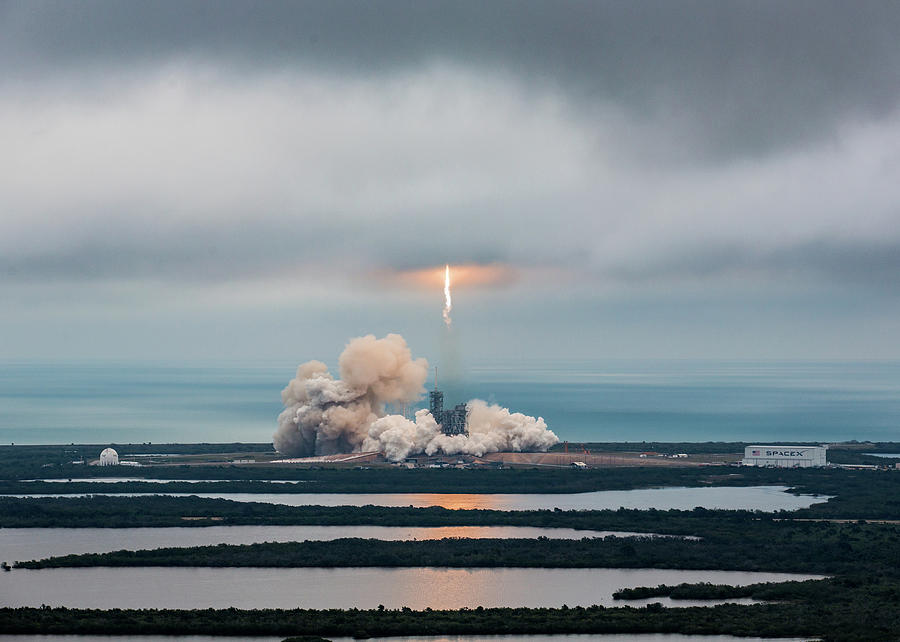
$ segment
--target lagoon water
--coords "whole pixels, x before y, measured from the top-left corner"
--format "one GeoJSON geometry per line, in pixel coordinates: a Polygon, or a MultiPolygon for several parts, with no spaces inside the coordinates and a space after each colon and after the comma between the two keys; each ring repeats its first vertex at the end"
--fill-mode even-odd
{"type": "MultiPolygon", "coordinates": [[[[0,575],[0,604],[7,606],[60,606],[88,608],[374,608],[381,604],[389,608],[442,609],[507,606],[536,607],[582,606],[623,604],[612,599],[612,593],[619,588],[702,582],[737,585],[817,578],[821,576],[778,573],[656,569],[424,568],[102,568],[18,569],[0,575]]],[[[711,603],[655,598],[645,601],[628,601],[633,606],[657,601],[667,606],[707,605],[711,603]]]]}
{"type": "MultiPolygon", "coordinates": [[[[378,642],[400,642],[408,640],[415,642],[573,642],[589,642],[595,640],[607,642],[763,642],[803,642],[807,638],[767,638],[737,637],[722,635],[691,635],[656,633],[657,634],[638,633],[634,634],[580,634],[558,635],[528,635],[492,636],[488,635],[474,636],[418,636],[377,638],[378,642]]],[[[354,638],[330,638],[332,642],[351,642],[354,638]]],[[[0,642],[4,639],[0,637],[0,642]]]]}
{"type": "MultiPolygon", "coordinates": [[[[543,418],[560,437],[572,441],[781,441],[900,440],[900,361],[841,362],[779,362],[671,360],[571,360],[545,361],[511,360],[504,363],[471,364],[452,399],[477,397],[543,418]]],[[[0,363],[0,443],[101,443],[270,441],[281,406],[280,391],[293,375],[297,364],[192,366],[137,363],[0,363]]]]}
{"type": "MultiPolygon", "coordinates": [[[[352,506],[421,507],[438,506],[451,509],[487,509],[508,511],[527,510],[596,510],[626,508],[630,509],[689,510],[696,508],[774,511],[806,508],[815,503],[827,501],[827,496],[789,494],[785,486],[756,486],[752,487],[675,487],[559,494],[439,493],[157,493],[169,496],[192,496],[214,499],[226,499],[241,502],[256,502],[294,506],[352,506]]],[[[67,497],[85,496],[77,494],[28,495],[11,495],[17,497],[67,497]]],[[[102,496],[145,496],[153,493],[93,493],[102,496]]]]}
{"type": "Polygon", "coordinates": [[[364,526],[229,526],[138,528],[42,528],[0,529],[0,562],[26,561],[70,554],[100,553],[126,549],[130,550],[227,544],[243,544],[313,540],[323,541],[341,538],[365,538],[385,540],[420,540],[450,538],[527,538],[576,539],[614,535],[618,537],[648,536],[653,534],[612,531],[577,530],[566,528],[553,528],[497,526],[397,527],[364,526]]]}
{"type": "MultiPolygon", "coordinates": [[[[584,634],[556,635],[418,635],[401,637],[371,638],[377,642],[402,642],[409,640],[416,642],[590,642],[597,640],[608,642],[801,642],[807,638],[738,638],[727,635],[682,635],[678,633],[612,633],[604,635],[584,634]]],[[[205,635],[133,635],[126,636],[114,635],[0,635],[0,642],[233,642],[234,638],[205,635]]],[[[281,642],[285,637],[252,637],[242,636],[241,639],[250,642],[281,642]]],[[[328,638],[333,642],[355,642],[354,638],[328,638]]]]}

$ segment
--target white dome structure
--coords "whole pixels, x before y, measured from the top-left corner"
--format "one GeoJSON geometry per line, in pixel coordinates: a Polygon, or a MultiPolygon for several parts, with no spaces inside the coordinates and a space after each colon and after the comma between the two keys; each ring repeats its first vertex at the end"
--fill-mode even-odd
{"type": "Polygon", "coordinates": [[[106,448],[100,453],[99,466],[108,466],[119,465],[119,457],[117,451],[111,448],[106,448]]]}

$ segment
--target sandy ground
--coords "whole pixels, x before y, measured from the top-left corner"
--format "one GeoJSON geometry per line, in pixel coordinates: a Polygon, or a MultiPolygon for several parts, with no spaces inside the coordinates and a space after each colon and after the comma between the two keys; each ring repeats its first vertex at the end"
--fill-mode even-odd
{"type": "Polygon", "coordinates": [[[481,458],[485,461],[501,461],[508,465],[570,466],[573,462],[582,462],[591,467],[644,466],[688,467],[714,463],[716,464],[729,463],[740,460],[740,454],[701,454],[680,458],[672,458],[649,455],[641,458],[640,453],[616,452],[592,452],[588,454],[581,451],[570,453],[490,453],[481,458]]]}
{"type": "MultiPolygon", "coordinates": [[[[688,467],[712,464],[726,464],[739,461],[742,454],[692,454],[682,458],[665,457],[649,454],[643,457],[637,452],[584,452],[580,449],[572,448],[569,453],[560,452],[540,453],[517,453],[511,452],[489,453],[482,457],[437,455],[433,457],[418,456],[420,465],[428,465],[429,461],[442,460],[453,463],[459,460],[490,465],[500,463],[511,466],[531,466],[568,467],[577,462],[583,462],[589,467],[622,467],[645,466],[688,467]]],[[[156,466],[185,465],[199,466],[220,465],[242,460],[253,459],[254,463],[240,462],[241,466],[256,467],[274,464],[303,466],[320,465],[354,466],[375,464],[388,465],[378,453],[346,453],[303,458],[284,458],[275,453],[216,453],[218,454],[177,455],[149,458],[142,461],[145,465],[156,466]]]]}

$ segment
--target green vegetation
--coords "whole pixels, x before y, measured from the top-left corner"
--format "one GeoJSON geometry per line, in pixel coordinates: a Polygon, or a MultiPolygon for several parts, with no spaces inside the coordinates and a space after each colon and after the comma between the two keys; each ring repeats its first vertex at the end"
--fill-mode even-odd
{"type": "Polygon", "coordinates": [[[81,610],[61,608],[0,608],[0,633],[66,633],[119,635],[138,634],[181,635],[196,634],[242,636],[259,635],[376,636],[526,634],[586,634],[664,632],[775,637],[819,637],[825,640],[894,640],[900,627],[900,612],[894,607],[900,597],[900,585],[877,577],[858,580],[823,580],[812,587],[800,582],[784,589],[788,602],[779,604],[733,605],[666,609],[655,603],[643,608],[618,607],[506,608],[414,611],[409,609],[285,610],[270,609],[252,610],[81,610]]]}
{"type": "Polygon", "coordinates": [[[13,468],[0,466],[0,493],[43,494],[99,492],[230,492],[296,493],[301,492],[358,493],[434,492],[441,493],[566,493],[668,486],[697,486],[712,483],[741,486],[778,482],[785,472],[763,469],[742,469],[727,467],[634,467],[580,470],[565,468],[465,469],[413,469],[382,467],[360,470],[346,467],[320,468],[303,468],[276,465],[256,466],[221,465],[191,466],[187,465],[143,467],[90,467],[73,465],[56,470],[46,469],[38,475],[18,475],[13,468]],[[116,477],[145,477],[147,481],[109,483],[73,482],[64,485],[39,481],[24,482],[15,480],[51,477],[55,478],[116,477]],[[201,483],[158,483],[154,479],[209,479],[201,483]],[[302,484],[266,484],[265,480],[298,481],[302,484]]]}
{"type": "MultiPolygon", "coordinates": [[[[290,506],[194,497],[143,496],[139,497],[98,496],[77,498],[17,498],[0,496],[0,527],[99,527],[249,525],[352,524],[437,526],[442,525],[524,525],[692,534],[682,518],[695,511],[527,511],[512,513],[502,511],[359,507],[290,506]]],[[[779,516],[792,519],[900,520],[900,472],[891,470],[789,469],[736,469],[725,466],[684,469],[655,469],[635,468],[589,471],[550,471],[532,470],[488,471],[449,470],[333,471],[308,471],[335,475],[331,480],[323,476],[318,484],[303,484],[303,490],[324,486],[333,491],[343,479],[357,475],[382,491],[377,475],[369,477],[369,473],[393,473],[384,479],[392,480],[392,491],[407,487],[398,481],[408,472],[419,487],[469,487],[475,481],[509,490],[509,483],[521,490],[576,485],[584,482],[592,486],[635,487],[678,485],[705,486],[785,485],[795,492],[831,495],[832,500],[779,516]]],[[[35,490],[35,485],[18,482],[1,482],[0,487],[7,493],[23,493],[35,490]]],[[[749,519],[745,511],[704,511],[706,518],[749,519]]],[[[109,491],[118,484],[72,484],[86,492],[109,491]]],[[[37,482],[45,492],[59,492],[64,485],[37,482]]],[[[183,484],[177,488],[189,492],[201,492],[198,484],[183,484]]],[[[145,482],[138,482],[138,488],[146,488],[145,482]]]]}
{"type": "MultiPolygon", "coordinates": [[[[879,457],[868,454],[865,452],[878,452],[877,450],[867,451],[860,451],[845,449],[839,449],[828,451],[828,462],[838,464],[858,464],[880,466],[893,466],[897,463],[900,463],[900,457],[879,457]]],[[[898,452],[895,450],[885,452],[894,453],[898,452]]]]}
{"type": "MultiPolygon", "coordinates": [[[[241,546],[215,546],[65,557],[20,566],[30,567],[103,565],[254,566],[431,566],[627,567],[777,571],[834,575],[831,579],[738,587],[701,584],[632,589],[620,592],[619,598],[633,599],[667,595],[678,600],[747,597],[776,603],[672,609],[654,605],[644,608],[478,609],[450,611],[387,610],[138,610],[0,609],[0,633],[129,633],[252,635],[365,635],[544,633],[666,632],[776,636],[816,636],[831,640],[894,640],[900,627],[900,523],[875,523],[900,519],[900,472],[826,469],[786,470],[716,466],[685,468],[643,467],[583,471],[541,470],[264,469],[271,479],[292,479],[306,483],[285,487],[231,477],[252,469],[215,465],[135,469],[168,478],[234,479],[228,482],[168,485],[138,482],[138,486],[109,484],[67,485],[70,492],[135,492],[164,488],[166,492],[437,492],[567,492],[671,486],[723,486],[784,485],[794,492],[830,495],[832,500],[798,511],[780,513],[724,510],[506,511],[422,508],[287,506],[185,496],[0,498],[0,527],[51,526],[194,526],[256,524],[388,525],[401,526],[503,525],[650,532],[700,536],[700,541],[675,538],[537,539],[386,542],[357,539],[241,546]]],[[[3,467],[2,493],[59,493],[60,484],[20,482],[3,467]]],[[[900,452],[898,446],[847,448],[842,457],[865,457],[864,452],[900,452]]],[[[117,476],[133,472],[114,468],[102,474],[117,476]]]]}
{"type": "MultiPolygon", "coordinates": [[[[398,492],[469,493],[567,493],[675,486],[685,487],[779,485],[792,487],[797,493],[816,493],[860,498],[867,494],[875,496],[868,488],[871,480],[885,490],[900,485],[900,476],[893,470],[878,471],[884,478],[873,477],[873,471],[829,469],[775,469],[723,466],[670,467],[659,466],[587,469],[522,469],[488,470],[372,468],[364,471],[345,468],[313,469],[225,466],[161,466],[145,470],[164,478],[196,478],[223,479],[237,471],[261,477],[259,471],[265,471],[268,479],[282,479],[303,482],[296,484],[275,484],[253,479],[222,481],[158,483],[153,480],[111,483],[73,482],[63,484],[39,481],[0,480],[0,494],[165,493],[214,493],[237,492],[260,493],[392,493],[398,492]]],[[[115,477],[130,476],[143,468],[90,467],[115,477]]],[[[71,475],[76,478],[84,475],[86,468],[80,465],[71,475]]]]}
{"type": "MultiPolygon", "coordinates": [[[[522,526],[561,527],[581,529],[630,530],[690,535],[699,522],[708,519],[709,511],[665,511],[649,510],[564,511],[546,510],[532,511],[454,510],[439,507],[417,508],[408,507],[292,506],[192,497],[149,496],[137,497],[90,496],[65,498],[42,497],[28,498],[0,497],[0,528],[30,527],[123,527],[239,525],[362,525],[395,526],[522,526]]],[[[771,519],[773,515],[761,515],[745,511],[715,511],[715,515],[734,520],[771,519]]]]}
{"type": "Polygon", "coordinates": [[[75,555],[18,563],[22,568],[41,568],[83,566],[339,567],[430,567],[666,568],[857,574],[862,568],[877,571],[895,566],[900,556],[900,525],[814,522],[785,523],[750,519],[730,521],[696,519],[694,525],[702,540],[675,538],[584,538],[580,540],[534,539],[472,539],[454,538],[420,541],[385,541],[350,538],[322,541],[207,546],[75,555]]]}
{"type": "Polygon", "coordinates": [[[621,530],[691,536],[712,520],[741,525],[754,521],[792,517],[794,513],[757,513],[749,511],[735,511],[696,509],[690,511],[625,509],[594,511],[539,510],[535,511],[455,510],[438,507],[416,508],[410,507],[292,506],[191,497],[147,496],[143,497],[90,496],[66,498],[37,497],[33,498],[0,497],[0,528],[35,527],[95,527],[112,528],[168,526],[193,527],[233,525],[325,525],[430,526],[525,526],[571,528],[585,530],[621,530]]]}
{"type": "Polygon", "coordinates": [[[716,600],[752,597],[754,588],[762,586],[772,586],[759,584],[746,586],[716,585],[709,583],[683,583],[678,585],[669,585],[661,584],[654,587],[638,587],[621,589],[613,593],[613,598],[617,600],[643,600],[658,597],[670,597],[674,599],[709,600],[716,600]]]}
{"type": "MultiPolygon", "coordinates": [[[[104,448],[112,446],[121,455],[152,454],[211,455],[226,453],[273,453],[272,443],[239,443],[157,444],[80,444],[58,445],[0,445],[0,479],[16,479],[50,477],[101,477],[110,475],[109,469],[71,464],[76,461],[97,459],[104,448]]],[[[128,471],[130,477],[135,468],[112,467],[115,472],[114,476],[121,476],[124,471],[128,471]]]]}
{"type": "MultiPolygon", "coordinates": [[[[273,454],[272,444],[111,444],[123,456],[142,454],[177,454],[191,456],[184,459],[173,459],[170,464],[142,467],[93,467],[71,462],[96,459],[100,451],[110,444],[38,446],[0,446],[0,480],[13,480],[51,478],[122,477],[154,479],[198,479],[248,481],[257,480],[286,480],[314,482],[322,486],[322,492],[395,492],[398,484],[410,492],[575,492],[594,490],[635,488],[635,484],[656,485],[697,485],[706,469],[655,467],[579,471],[584,477],[575,477],[570,470],[538,468],[514,471],[526,474],[519,477],[511,476],[512,470],[472,470],[462,471],[398,470],[388,466],[375,467],[367,471],[358,471],[347,465],[300,467],[293,465],[232,465],[225,462],[228,454],[273,454]],[[524,481],[524,485],[517,491],[517,485],[524,481]]],[[[586,444],[592,451],[615,452],[644,452],[704,454],[742,453],[745,443],[739,442],[680,443],[637,442],[633,443],[596,443],[586,444]]],[[[864,453],[900,453],[900,443],[848,443],[831,446],[828,456],[830,462],[888,465],[900,460],[871,457],[864,453]]],[[[564,447],[560,444],[551,449],[558,452],[564,447]]],[[[236,490],[230,492],[261,492],[236,490]]]]}
{"type": "Polygon", "coordinates": [[[799,600],[827,602],[834,601],[833,596],[829,599],[829,593],[853,591],[862,586],[871,586],[877,583],[880,587],[879,599],[883,599],[887,594],[885,588],[893,594],[900,586],[891,581],[879,580],[874,583],[872,579],[856,575],[851,577],[772,583],[761,583],[742,586],[716,585],[709,583],[687,583],[671,586],[663,584],[655,587],[640,587],[620,589],[613,594],[615,600],[644,600],[656,597],[669,597],[675,600],[724,600],[738,598],[749,598],[760,601],[795,601],[799,600]]]}
{"type": "MultiPolygon", "coordinates": [[[[594,452],[652,452],[663,454],[687,453],[692,454],[743,454],[745,447],[764,442],[667,442],[644,441],[636,442],[570,442],[569,447],[570,453],[583,446],[594,452]]],[[[852,441],[829,445],[829,461],[833,453],[855,452],[862,453],[900,453],[900,442],[865,442],[852,441]]],[[[823,442],[807,441],[774,442],[766,441],[765,445],[819,445],[823,442]]],[[[562,452],[566,448],[562,442],[550,448],[550,452],[562,452]]]]}
{"type": "Polygon", "coordinates": [[[653,587],[624,588],[612,594],[615,600],[642,600],[658,597],[669,597],[675,600],[722,600],[738,598],[750,598],[761,601],[797,599],[802,594],[808,599],[818,599],[826,586],[828,591],[834,587],[834,581],[810,580],[803,582],[762,583],[742,586],[718,585],[707,583],[684,583],[672,586],[663,584],[653,587]]]}

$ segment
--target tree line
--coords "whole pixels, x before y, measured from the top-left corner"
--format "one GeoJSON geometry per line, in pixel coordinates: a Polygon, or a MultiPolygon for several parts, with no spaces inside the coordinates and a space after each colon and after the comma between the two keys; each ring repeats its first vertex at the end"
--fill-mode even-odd
{"type": "Polygon", "coordinates": [[[798,594],[798,600],[782,604],[728,605],[709,607],[665,608],[656,603],[643,608],[620,607],[502,608],[416,611],[406,608],[303,610],[260,609],[254,610],[224,609],[171,610],[135,609],[0,608],[0,634],[26,634],[185,635],[195,634],[233,636],[352,636],[357,637],[431,635],[481,635],[659,633],[777,637],[816,637],[826,640],[895,640],[900,626],[900,613],[888,599],[897,598],[897,584],[876,577],[858,582],[843,582],[824,587],[816,602],[798,594]]]}
{"type": "Polygon", "coordinates": [[[20,561],[16,566],[27,569],[94,566],[261,567],[518,567],[564,568],[658,568],[854,574],[895,568],[900,557],[900,524],[850,524],[819,522],[782,523],[770,521],[751,521],[740,524],[698,525],[704,537],[698,540],[669,537],[612,537],[565,540],[542,537],[534,539],[488,539],[448,538],[437,540],[384,541],[375,539],[347,538],[323,541],[275,542],[238,545],[225,544],[61,556],[32,561],[20,561]]]}

